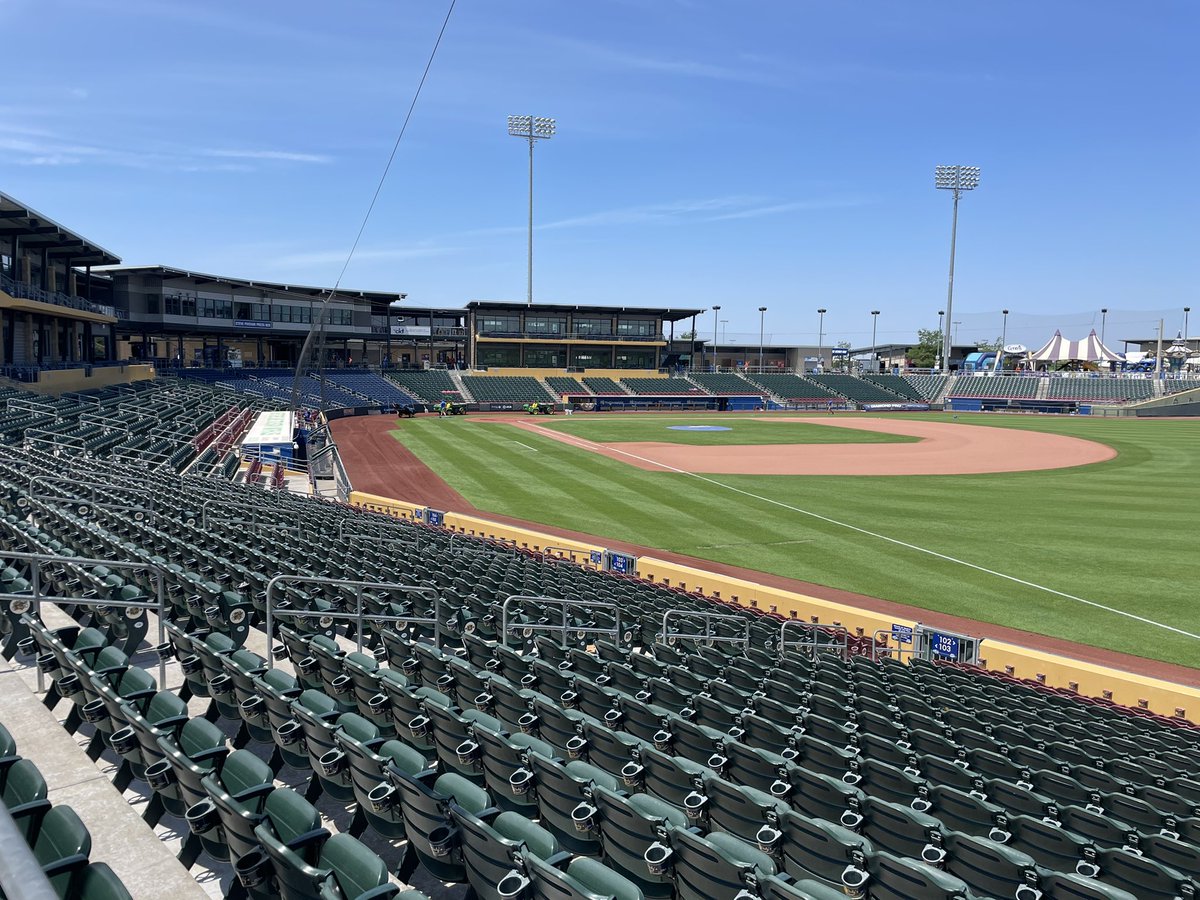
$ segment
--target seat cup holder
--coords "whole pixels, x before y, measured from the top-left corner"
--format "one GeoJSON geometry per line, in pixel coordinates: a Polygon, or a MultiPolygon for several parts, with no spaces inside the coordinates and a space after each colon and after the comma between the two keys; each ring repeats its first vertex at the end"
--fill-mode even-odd
{"type": "Polygon", "coordinates": [[[729,738],[740,742],[746,733],[745,729],[739,726],[735,726],[727,732],[729,738]]]}
{"type": "Polygon", "coordinates": [[[852,786],[858,785],[862,780],[861,774],[857,772],[851,771],[843,775],[842,780],[845,784],[852,786]]]}
{"type": "Polygon", "coordinates": [[[57,667],[57,659],[53,653],[45,653],[37,656],[36,661],[38,670],[44,674],[52,673],[57,667]]]}
{"type": "Polygon", "coordinates": [[[530,883],[527,878],[515,870],[512,870],[503,877],[496,886],[498,896],[504,900],[515,900],[525,893],[530,883]]]}
{"type": "Polygon", "coordinates": [[[567,709],[578,709],[579,703],[578,704],[579,697],[578,693],[573,690],[566,690],[560,697],[560,701],[563,707],[567,709]]]}
{"type": "Polygon", "coordinates": [[[910,807],[915,811],[922,813],[928,813],[931,808],[932,810],[932,804],[927,799],[921,798],[916,798],[911,802],[910,807]]]}
{"type": "Polygon", "coordinates": [[[17,647],[21,654],[25,656],[28,656],[34,653],[37,647],[36,641],[31,637],[27,637],[17,642],[17,647]]]}
{"type": "Polygon", "coordinates": [[[367,704],[372,715],[379,716],[386,716],[389,709],[389,700],[386,694],[380,693],[372,696],[368,699],[367,704]]]}
{"type": "Polygon", "coordinates": [[[684,798],[684,810],[685,814],[689,819],[696,820],[703,818],[704,814],[704,808],[708,801],[707,797],[694,790],[684,798]]]}
{"type": "Polygon", "coordinates": [[[945,859],[947,854],[944,848],[931,844],[927,844],[921,851],[921,860],[927,864],[934,866],[940,865],[945,859]]]}
{"type": "Polygon", "coordinates": [[[415,739],[421,739],[427,736],[429,730],[430,720],[427,716],[421,715],[411,720],[407,726],[411,736],[415,739]]]}
{"type": "Polygon", "coordinates": [[[538,718],[534,713],[526,713],[519,718],[517,724],[521,732],[527,734],[532,734],[535,732],[538,718]]]}
{"type": "Polygon", "coordinates": [[[114,751],[123,757],[136,751],[140,745],[136,733],[132,727],[127,726],[114,732],[110,738],[110,742],[114,751]]]}
{"type": "Polygon", "coordinates": [[[600,674],[595,680],[596,685],[605,686],[612,682],[612,677],[607,674],[600,674]]]}
{"type": "Polygon", "coordinates": [[[1011,833],[999,827],[993,827],[988,834],[988,839],[1000,844],[1007,844],[1011,839],[1011,833]]]}
{"type": "Polygon", "coordinates": [[[530,673],[521,677],[520,684],[524,688],[531,688],[535,686],[538,680],[536,675],[530,673]]]}
{"type": "Polygon", "coordinates": [[[197,674],[202,670],[203,666],[202,661],[198,655],[192,654],[180,660],[181,669],[185,676],[192,676],[197,674]]]}
{"type": "Polygon", "coordinates": [[[509,779],[509,784],[513,794],[517,796],[524,796],[529,792],[532,786],[533,773],[527,769],[522,768],[513,773],[509,779]]]}
{"type": "Polygon", "coordinates": [[[565,749],[568,755],[572,760],[576,760],[584,758],[587,742],[582,736],[576,736],[569,739],[565,745],[565,749]]]}
{"type": "Polygon", "coordinates": [[[443,858],[450,856],[454,849],[457,834],[456,830],[444,825],[433,828],[428,837],[431,853],[434,857],[443,858]]]}
{"type": "Polygon", "coordinates": [[[494,696],[487,692],[479,694],[475,697],[473,702],[476,709],[482,712],[487,712],[492,708],[494,701],[494,696]]]}
{"type": "Polygon", "coordinates": [[[1023,884],[1016,889],[1014,896],[1016,900],[1042,900],[1044,893],[1030,885],[1023,884]]]}
{"type": "Polygon", "coordinates": [[[371,652],[372,657],[377,661],[382,661],[387,658],[387,647],[380,645],[382,646],[375,647],[371,652]]]}
{"type": "Polygon", "coordinates": [[[799,756],[799,751],[793,747],[788,747],[783,749],[779,756],[788,761],[795,761],[799,756]]]}
{"type": "Polygon", "coordinates": [[[1085,878],[1097,878],[1100,873],[1100,869],[1098,865],[1092,862],[1086,861],[1081,861],[1076,864],[1075,869],[1076,873],[1085,878]]]}
{"type": "Polygon", "coordinates": [[[210,693],[216,696],[226,697],[233,693],[233,680],[229,674],[221,673],[209,681],[209,687],[210,693]]]}
{"type": "Polygon", "coordinates": [[[282,746],[292,747],[300,742],[302,738],[303,732],[302,728],[298,722],[292,720],[283,724],[278,730],[277,734],[279,742],[282,746]]]}
{"type": "Polygon", "coordinates": [[[186,810],[185,817],[190,833],[200,836],[207,834],[220,824],[220,820],[215,803],[210,799],[205,799],[193,805],[186,810]]]}
{"type": "Polygon", "coordinates": [[[266,719],[265,702],[260,696],[253,696],[247,698],[240,703],[239,707],[240,713],[244,720],[260,722],[266,719]]]}
{"type": "Polygon", "coordinates": [[[755,839],[758,847],[762,852],[773,855],[778,852],[778,846],[783,834],[774,827],[768,825],[760,828],[756,835],[755,839]]]}
{"type": "Polygon", "coordinates": [[[672,738],[671,733],[665,730],[660,730],[653,735],[652,740],[654,747],[661,752],[669,752],[671,748],[672,738]]]}
{"type": "Polygon", "coordinates": [[[603,718],[606,725],[610,727],[615,727],[623,720],[623,712],[619,709],[614,708],[606,711],[603,718]]]}
{"type": "Polygon", "coordinates": [[[419,665],[418,660],[414,657],[409,657],[403,661],[400,668],[403,675],[407,678],[415,678],[419,672],[419,665]]]}
{"type": "Polygon", "coordinates": [[[652,695],[650,691],[646,690],[640,690],[635,695],[635,699],[640,702],[647,703],[651,701],[652,695]]]}
{"type": "Polygon", "coordinates": [[[281,661],[288,657],[287,645],[281,643],[280,644],[276,644],[271,647],[271,655],[274,660],[281,661]]]}
{"type": "Polygon", "coordinates": [[[455,681],[453,676],[449,674],[444,674],[437,679],[436,684],[437,689],[442,693],[446,693],[454,687],[455,681]]]}
{"type": "Polygon", "coordinates": [[[319,661],[313,656],[308,656],[296,663],[296,667],[299,673],[306,676],[312,675],[318,671],[319,667],[319,661]]]}
{"type": "Polygon", "coordinates": [[[165,760],[160,760],[147,768],[145,772],[145,778],[150,787],[157,792],[161,792],[170,788],[175,780],[173,771],[169,762],[165,760]]]}
{"type": "Polygon", "coordinates": [[[243,887],[249,890],[261,887],[267,883],[273,875],[273,866],[268,856],[260,849],[254,849],[238,858],[234,865],[236,877],[243,887]]]}
{"type": "Polygon", "coordinates": [[[644,766],[634,762],[629,762],[624,765],[620,771],[620,775],[623,783],[626,787],[637,788],[641,786],[644,772],[644,766]]]}
{"type": "Polygon", "coordinates": [[[660,878],[669,875],[670,869],[670,858],[673,850],[660,842],[654,842],[645,852],[643,857],[650,874],[660,878]]]}
{"type": "Polygon", "coordinates": [[[326,777],[335,778],[345,771],[347,760],[345,752],[340,749],[334,749],[327,752],[320,757],[318,761],[322,772],[326,777]]]}
{"type": "Polygon", "coordinates": [[[476,766],[480,751],[480,745],[473,740],[465,740],[456,747],[455,751],[457,759],[460,765],[467,767],[472,767],[476,766]]]}
{"type": "Polygon", "coordinates": [[[781,779],[777,779],[769,786],[769,792],[773,797],[782,798],[786,797],[791,791],[792,787],[790,783],[781,779]]]}
{"type": "Polygon", "coordinates": [[[374,813],[385,814],[395,806],[397,790],[393,785],[384,783],[378,785],[368,793],[368,801],[374,813]]]}
{"type": "Polygon", "coordinates": [[[346,674],[342,674],[333,679],[330,683],[330,687],[333,693],[338,696],[344,696],[351,692],[353,684],[352,678],[346,674]]]}
{"type": "Polygon", "coordinates": [[[558,664],[558,670],[561,672],[569,672],[572,668],[572,663],[568,660],[564,660],[558,664]]]}
{"type": "Polygon", "coordinates": [[[153,651],[159,661],[165,662],[174,658],[175,654],[174,646],[169,642],[165,642],[154,646],[153,651]]]}
{"type": "Polygon", "coordinates": [[[81,715],[84,721],[92,724],[96,724],[103,721],[106,717],[106,708],[103,700],[97,699],[87,702],[81,709],[81,715]]]}
{"type": "Polygon", "coordinates": [[[729,762],[723,754],[715,753],[707,759],[706,765],[711,769],[719,774],[721,774],[729,762]]]}
{"type": "Polygon", "coordinates": [[[864,888],[869,878],[868,872],[858,866],[850,865],[840,874],[840,880],[845,892],[848,897],[857,898],[862,898],[866,896],[864,888]]]}
{"type": "Polygon", "coordinates": [[[590,833],[596,830],[596,808],[588,803],[581,803],[572,810],[571,816],[575,831],[584,834],[590,833]]]}
{"type": "Polygon", "coordinates": [[[839,823],[842,827],[855,831],[860,828],[865,818],[860,813],[850,810],[845,810],[839,818],[839,823]]]}

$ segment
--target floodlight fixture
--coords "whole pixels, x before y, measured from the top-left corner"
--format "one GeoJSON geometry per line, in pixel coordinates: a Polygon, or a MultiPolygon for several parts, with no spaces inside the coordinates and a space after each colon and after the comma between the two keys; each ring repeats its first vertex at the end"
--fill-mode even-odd
{"type": "Polygon", "coordinates": [[[519,115],[508,117],[508,134],[529,141],[529,199],[527,261],[527,304],[532,306],[533,297],[533,148],[536,141],[551,139],[556,133],[556,122],[554,118],[519,115]]]}
{"type": "MultiPolygon", "coordinates": [[[[980,175],[980,168],[974,166],[940,165],[935,167],[935,188],[942,190],[949,190],[953,192],[953,215],[947,302],[946,309],[947,315],[952,318],[953,288],[956,244],[956,236],[958,205],[962,192],[976,189],[979,185],[980,175]]],[[[951,354],[951,343],[948,329],[943,335],[943,356],[948,371],[951,354]]]]}

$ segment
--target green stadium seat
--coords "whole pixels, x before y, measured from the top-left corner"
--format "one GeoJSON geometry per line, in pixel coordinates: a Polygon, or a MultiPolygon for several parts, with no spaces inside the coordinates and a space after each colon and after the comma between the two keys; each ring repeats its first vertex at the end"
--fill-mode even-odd
{"type": "Polygon", "coordinates": [[[565,854],[560,854],[558,842],[550,832],[517,813],[494,810],[483,810],[478,815],[452,804],[450,814],[466,869],[467,878],[478,900],[502,900],[498,886],[512,869],[514,861],[526,856],[533,856],[556,865],[565,854]]]}
{"type": "Polygon", "coordinates": [[[876,852],[870,859],[870,869],[869,896],[874,900],[974,900],[974,896],[965,882],[949,873],[917,860],[898,857],[886,852],[876,852]]]}

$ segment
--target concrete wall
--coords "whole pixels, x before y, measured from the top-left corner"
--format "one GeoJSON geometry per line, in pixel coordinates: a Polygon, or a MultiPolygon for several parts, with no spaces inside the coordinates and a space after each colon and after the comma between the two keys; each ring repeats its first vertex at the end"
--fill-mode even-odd
{"type": "Polygon", "coordinates": [[[38,382],[20,385],[23,388],[37,393],[58,395],[65,392],[92,389],[155,378],[155,371],[153,365],[121,365],[90,368],[90,377],[86,369],[82,368],[40,371],[38,382]]]}
{"type": "MultiPolygon", "coordinates": [[[[1144,708],[1165,716],[1177,715],[1200,723],[1200,688],[1190,687],[985,638],[980,649],[981,662],[989,669],[1043,682],[1051,686],[1072,689],[1085,696],[1107,698],[1124,705],[1144,708]]],[[[637,575],[653,582],[687,589],[802,621],[843,626],[852,634],[871,636],[878,631],[890,632],[893,625],[916,626],[915,620],[896,619],[870,611],[642,555],[638,560],[637,575]]],[[[459,533],[511,541],[521,548],[553,553],[596,569],[589,561],[592,551],[604,551],[603,547],[556,537],[528,529],[446,511],[444,526],[459,533]]],[[[423,506],[355,491],[349,495],[350,504],[410,519],[423,506]]]]}

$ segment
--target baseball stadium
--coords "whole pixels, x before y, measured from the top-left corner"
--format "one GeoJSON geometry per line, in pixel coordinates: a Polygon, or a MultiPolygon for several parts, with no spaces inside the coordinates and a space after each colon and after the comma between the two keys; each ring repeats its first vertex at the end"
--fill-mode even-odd
{"type": "MultiPolygon", "coordinates": [[[[958,78],[933,69],[945,47],[904,38],[908,18],[883,7],[854,21],[854,53],[834,65],[800,42],[839,4],[770,16],[720,4],[482,4],[453,18],[450,0],[427,57],[419,27],[398,36],[373,20],[401,14],[308,8],[70,3],[36,86],[16,82],[0,109],[0,897],[9,900],[1186,900],[1200,894],[1200,625],[1195,520],[1200,507],[1200,348],[1176,310],[1148,311],[1176,225],[1129,204],[1120,175],[1145,131],[1167,172],[1175,144],[1154,115],[1185,77],[1163,77],[1128,37],[1161,25],[1162,8],[1130,24],[1100,2],[1070,25],[1071,38],[1104,49],[1102,68],[1084,69],[1051,8],[1037,9],[1038,29],[979,26],[996,11],[960,6],[943,37],[977,61],[938,60],[990,100],[963,102],[958,78]],[[927,165],[927,139],[1002,159],[1038,146],[1037,168],[1055,171],[1037,215],[1015,219],[1019,169],[996,175],[1010,199],[979,243],[1029,289],[972,322],[1008,287],[961,274],[954,312],[959,202],[980,186],[980,167],[936,166],[933,187],[952,205],[947,284],[911,198],[875,169],[927,165]],[[528,144],[528,227],[491,213],[497,179],[487,143],[473,143],[488,91],[541,101],[564,91],[585,118],[577,190],[608,204],[567,203],[535,226],[534,147],[556,136],[556,119],[510,115],[502,142],[528,144]],[[179,264],[133,265],[82,232],[105,238],[134,221],[146,246],[179,264]],[[768,334],[765,313],[798,320],[797,284],[813,301],[814,331],[768,334]],[[1094,91],[1119,140],[1072,120],[1073,108],[1094,91]],[[534,242],[560,261],[534,293],[534,242]],[[341,284],[354,261],[376,266],[359,291],[341,284]],[[392,147],[371,194],[354,178],[392,147]],[[1126,82],[1156,78],[1154,95],[1123,103],[1126,82]],[[854,129],[829,110],[862,93],[854,129]],[[1054,158],[1074,134],[1087,166],[1054,158]],[[676,177],[707,195],[652,192],[676,177]],[[1028,31],[1051,32],[1048,70],[1028,31]],[[1120,32],[1120,84],[1105,39],[1120,32]],[[413,71],[416,90],[401,96],[396,72],[413,71]]],[[[22,3],[0,10],[5,27],[45,16],[22,3]]]]}

